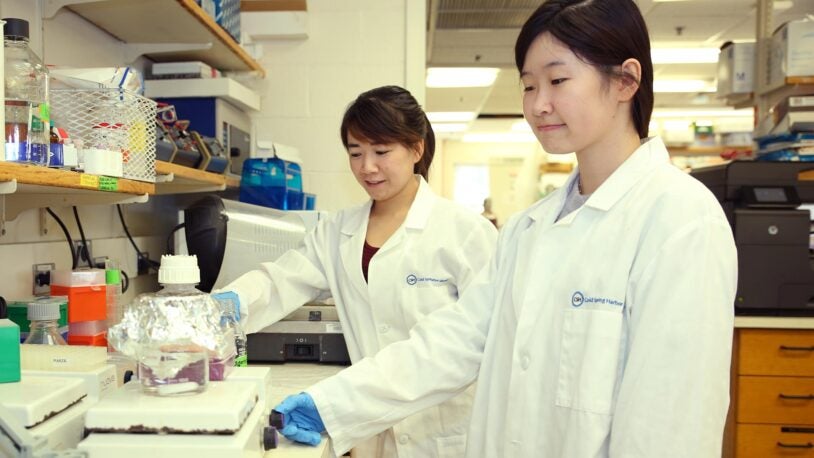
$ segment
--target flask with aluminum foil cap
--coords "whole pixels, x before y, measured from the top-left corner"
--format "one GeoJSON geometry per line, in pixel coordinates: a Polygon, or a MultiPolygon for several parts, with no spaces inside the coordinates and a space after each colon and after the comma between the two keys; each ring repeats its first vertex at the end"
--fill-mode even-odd
{"type": "Polygon", "coordinates": [[[194,286],[201,280],[196,256],[174,256],[164,255],[161,260],[158,279],[163,288],[155,293],[141,294],[126,310],[122,321],[109,330],[108,338],[114,348],[124,354],[135,357],[138,363],[138,375],[143,389],[148,393],[162,396],[205,391],[209,380],[222,380],[224,376],[223,362],[227,356],[234,358],[235,347],[233,334],[223,335],[220,306],[207,294],[197,290],[194,286]]]}

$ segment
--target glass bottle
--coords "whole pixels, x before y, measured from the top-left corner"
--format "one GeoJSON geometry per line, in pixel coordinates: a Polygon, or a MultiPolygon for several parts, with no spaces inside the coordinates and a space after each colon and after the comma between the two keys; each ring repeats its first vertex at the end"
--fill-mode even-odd
{"type": "Polygon", "coordinates": [[[247,336],[239,322],[236,316],[235,305],[232,300],[224,299],[217,299],[221,306],[222,314],[222,324],[224,328],[232,332],[234,335],[236,351],[235,355],[234,366],[239,367],[244,367],[248,365],[247,352],[247,336]]]}
{"type": "Polygon", "coordinates": [[[15,18],[4,18],[5,88],[5,152],[4,157],[6,161],[29,163],[44,165],[48,164],[50,137],[50,110],[48,102],[48,70],[41,60],[29,47],[29,24],[26,20],[15,18]]]}
{"type": "Polygon", "coordinates": [[[27,312],[27,316],[30,321],[30,332],[23,344],[68,345],[59,332],[58,327],[58,321],[60,317],[60,303],[56,301],[36,301],[28,304],[27,312]]]}

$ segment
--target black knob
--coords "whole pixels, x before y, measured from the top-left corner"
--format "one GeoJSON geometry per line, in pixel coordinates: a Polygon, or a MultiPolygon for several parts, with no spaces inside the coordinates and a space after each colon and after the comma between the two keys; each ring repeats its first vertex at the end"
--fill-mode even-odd
{"type": "Polygon", "coordinates": [[[134,372],[131,370],[126,370],[123,376],[124,382],[125,384],[130,382],[130,381],[134,375],[134,372]]]}
{"type": "Polygon", "coordinates": [[[273,409],[269,417],[269,422],[270,426],[279,429],[284,429],[284,414],[281,413],[273,409]]]}
{"type": "Polygon", "coordinates": [[[264,450],[268,450],[275,449],[278,444],[278,438],[277,429],[271,426],[266,426],[263,430],[263,444],[264,450]]]}

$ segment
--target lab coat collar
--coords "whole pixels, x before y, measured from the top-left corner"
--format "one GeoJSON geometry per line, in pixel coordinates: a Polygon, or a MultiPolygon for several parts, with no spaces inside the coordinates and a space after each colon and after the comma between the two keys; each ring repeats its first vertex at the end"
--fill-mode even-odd
{"type": "MultiPolygon", "coordinates": [[[[641,144],[600,186],[590,197],[586,202],[585,206],[604,211],[608,211],[619,200],[641,179],[655,168],[669,162],[669,155],[663,142],[659,137],[651,137],[643,140],[641,144]]],[[[578,173],[578,169],[570,178],[569,182],[574,180],[578,173]]]]}
{"type": "MultiPolygon", "coordinates": [[[[417,229],[423,229],[426,225],[429,219],[433,205],[437,198],[428,184],[421,175],[414,175],[419,181],[419,187],[413,202],[410,207],[404,223],[404,228],[417,229]]],[[[349,212],[348,217],[344,219],[341,228],[341,232],[346,235],[351,236],[366,228],[369,219],[370,211],[373,203],[372,199],[349,212]]]]}
{"type": "Polygon", "coordinates": [[[419,181],[419,187],[417,193],[405,219],[404,227],[410,229],[424,229],[429,219],[434,203],[437,198],[428,184],[421,175],[414,175],[419,181]]]}
{"type": "MultiPolygon", "coordinates": [[[[606,180],[591,196],[583,206],[604,211],[608,210],[634,185],[649,171],[658,166],[669,161],[669,155],[663,142],[659,137],[650,137],[642,141],[641,145],[606,180]]],[[[580,174],[577,166],[564,185],[538,202],[526,213],[531,222],[540,221],[548,221],[552,223],[563,207],[568,191],[580,174]],[[557,203],[549,205],[552,200],[557,203]]],[[[570,216],[578,212],[573,212],[570,216]]],[[[563,221],[567,221],[566,217],[563,221]]]]}

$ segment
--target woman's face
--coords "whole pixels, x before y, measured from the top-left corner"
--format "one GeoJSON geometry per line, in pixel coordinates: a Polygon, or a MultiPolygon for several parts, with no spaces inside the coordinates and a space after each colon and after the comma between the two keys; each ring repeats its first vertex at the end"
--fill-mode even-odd
{"type": "Polygon", "coordinates": [[[604,79],[594,66],[584,62],[567,47],[548,33],[543,33],[534,40],[528,50],[521,74],[523,89],[523,114],[546,152],[558,154],[603,148],[614,125],[613,118],[619,114],[618,108],[617,85],[604,79]]]}
{"type": "Polygon", "coordinates": [[[421,152],[412,150],[398,143],[388,144],[377,144],[356,138],[348,132],[348,153],[351,170],[357,180],[374,201],[385,201],[397,195],[404,190],[409,182],[414,176],[413,172],[415,163],[421,158],[421,152]]]}

